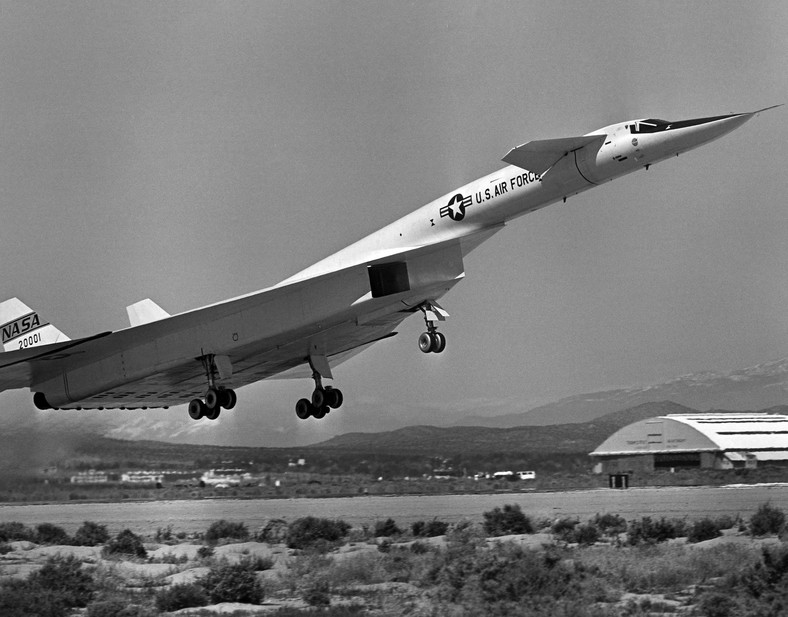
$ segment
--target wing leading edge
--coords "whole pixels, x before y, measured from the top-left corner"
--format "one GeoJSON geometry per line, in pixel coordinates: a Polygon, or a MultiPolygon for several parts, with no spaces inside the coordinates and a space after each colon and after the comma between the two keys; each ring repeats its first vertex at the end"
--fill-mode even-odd
{"type": "Polygon", "coordinates": [[[574,151],[594,145],[601,146],[607,135],[589,135],[585,136],[531,141],[510,150],[502,160],[510,164],[538,174],[543,174],[556,164],[561,158],[574,151]]]}
{"type": "Polygon", "coordinates": [[[0,354],[0,390],[25,387],[44,392],[54,408],[114,408],[163,407],[187,403],[190,397],[203,396],[206,386],[206,373],[201,358],[210,354],[227,359],[232,375],[220,385],[235,388],[267,378],[308,374],[309,355],[329,358],[334,366],[359,352],[372,343],[394,335],[395,327],[427,299],[440,297],[464,276],[463,254],[500,228],[496,227],[461,239],[389,253],[374,262],[364,261],[346,268],[265,290],[192,311],[165,317],[164,311],[148,300],[131,306],[130,319],[141,325],[93,337],[31,349],[0,354]],[[398,271],[398,278],[385,279],[389,271],[398,271]],[[403,264],[407,279],[400,279],[403,264]],[[59,399],[49,393],[60,390],[59,399]]]}

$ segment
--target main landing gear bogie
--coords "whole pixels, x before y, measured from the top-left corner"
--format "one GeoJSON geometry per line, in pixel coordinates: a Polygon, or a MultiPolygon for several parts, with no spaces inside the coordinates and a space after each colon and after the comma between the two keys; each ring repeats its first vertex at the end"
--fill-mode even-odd
{"type": "Polygon", "coordinates": [[[219,416],[222,408],[229,410],[234,408],[237,402],[237,395],[232,389],[217,385],[217,378],[228,379],[232,376],[232,366],[228,357],[208,354],[197,358],[202,364],[205,371],[208,384],[208,389],[203,399],[197,398],[191,400],[188,406],[188,414],[193,420],[198,420],[204,417],[210,420],[216,420],[219,416]]]}
{"type": "Polygon", "coordinates": [[[218,418],[222,408],[229,410],[233,409],[237,402],[237,396],[234,390],[223,388],[209,388],[204,400],[200,399],[194,399],[189,403],[188,410],[189,415],[192,419],[197,420],[204,417],[210,420],[214,420],[218,418]]]}
{"type": "Polygon", "coordinates": [[[305,420],[311,417],[318,419],[322,419],[329,413],[331,409],[338,409],[342,405],[344,398],[342,392],[338,388],[317,386],[313,392],[311,399],[302,398],[296,404],[295,408],[296,414],[299,419],[305,420]]]}

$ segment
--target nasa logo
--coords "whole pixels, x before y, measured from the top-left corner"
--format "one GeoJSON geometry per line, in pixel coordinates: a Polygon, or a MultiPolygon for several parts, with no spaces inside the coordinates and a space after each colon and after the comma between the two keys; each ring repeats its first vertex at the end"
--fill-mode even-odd
{"type": "Polygon", "coordinates": [[[448,216],[451,220],[459,222],[463,220],[465,216],[467,207],[471,205],[472,201],[472,197],[465,197],[461,194],[456,194],[450,199],[449,203],[440,210],[440,214],[441,218],[448,216]]]}
{"type": "Polygon", "coordinates": [[[2,326],[2,342],[5,343],[37,328],[41,327],[41,322],[37,313],[33,313],[17,319],[2,326]]]}

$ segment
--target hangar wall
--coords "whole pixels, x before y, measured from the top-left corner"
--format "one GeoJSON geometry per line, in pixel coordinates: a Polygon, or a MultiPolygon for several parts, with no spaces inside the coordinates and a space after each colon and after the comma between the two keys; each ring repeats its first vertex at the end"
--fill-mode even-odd
{"type": "Polygon", "coordinates": [[[589,455],[597,460],[596,471],[600,473],[648,472],[663,469],[728,469],[742,467],[755,467],[759,463],[788,464],[788,416],[762,413],[710,413],[706,414],[678,414],[657,417],[633,423],[615,432],[589,455]]]}

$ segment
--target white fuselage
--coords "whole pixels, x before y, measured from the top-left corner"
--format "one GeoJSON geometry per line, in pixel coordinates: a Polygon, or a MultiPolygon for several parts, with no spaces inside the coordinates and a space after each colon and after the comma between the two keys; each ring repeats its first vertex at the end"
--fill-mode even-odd
{"type": "Polygon", "coordinates": [[[583,149],[566,155],[553,167],[541,175],[514,165],[510,165],[462,186],[298,273],[278,285],[283,285],[375,259],[381,259],[405,249],[419,247],[473,234],[534,211],[603,183],[700,146],[725,135],[750,119],[750,114],[738,114],[707,123],[664,132],[633,134],[630,127],[640,121],[631,121],[607,126],[587,135],[608,135],[599,151],[583,149]],[[470,202],[461,221],[454,220],[447,212],[450,201],[458,194],[470,202]]]}
{"type": "Polygon", "coordinates": [[[3,388],[28,387],[38,396],[42,407],[79,408],[150,407],[179,404],[204,393],[208,380],[211,388],[235,387],[305,368],[306,374],[330,376],[327,359],[336,364],[371,343],[393,335],[395,326],[409,315],[430,306],[464,276],[463,257],[512,219],[716,139],[740,126],[755,114],[751,113],[669,123],[658,120],[636,120],[608,126],[581,137],[530,142],[512,150],[505,160],[516,162],[454,190],[272,287],[188,312],[164,318],[55,349],[40,348],[40,356],[11,361],[2,369],[3,388]],[[533,169],[526,168],[526,161],[538,161],[533,169]],[[201,368],[209,358],[211,369],[201,368]]]}

